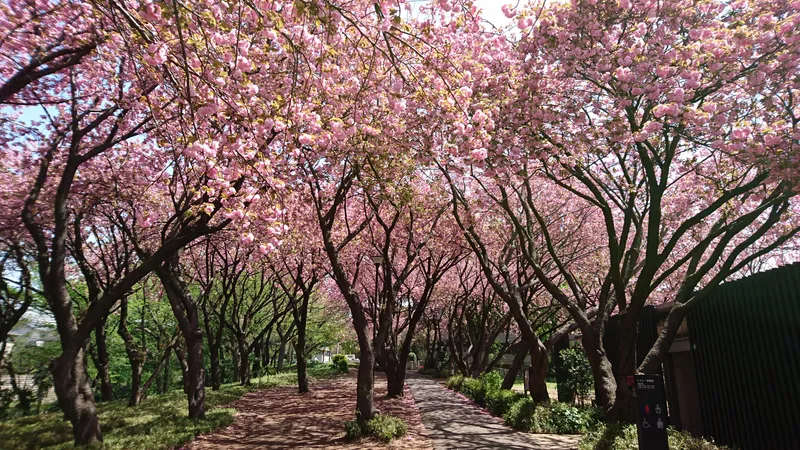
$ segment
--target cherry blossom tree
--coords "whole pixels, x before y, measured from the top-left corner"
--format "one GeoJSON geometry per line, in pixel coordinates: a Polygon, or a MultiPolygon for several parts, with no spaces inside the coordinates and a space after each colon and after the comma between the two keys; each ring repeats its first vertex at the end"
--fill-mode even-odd
{"type": "Polygon", "coordinates": [[[798,232],[793,213],[793,172],[797,149],[796,85],[798,41],[791,31],[798,25],[798,9],[784,2],[703,2],[662,4],[642,1],[586,2],[546,6],[532,5],[517,17],[521,40],[519,97],[514,99],[494,93],[497,116],[503,118],[489,149],[476,157],[482,166],[501,174],[494,183],[508,188],[496,198],[524,243],[534,235],[544,238],[547,251],[567,285],[554,281],[536,259],[541,253],[523,252],[548,292],[567,309],[582,333],[584,346],[595,374],[597,398],[611,420],[632,420],[632,396],[624,378],[636,372],[653,372],[659,366],[685,314],[712,289],[756,260],[777,252],[798,232]],[[572,196],[576,205],[597,211],[592,222],[605,247],[598,254],[602,276],[585,277],[554,244],[563,225],[550,222],[540,195],[542,180],[572,196]],[[638,320],[644,305],[655,302],[673,302],[664,329],[642,364],[636,367],[633,353],[638,320]],[[601,338],[610,313],[624,312],[618,376],[615,380],[601,338]],[[599,308],[594,320],[588,316],[591,304],[599,308]]]}

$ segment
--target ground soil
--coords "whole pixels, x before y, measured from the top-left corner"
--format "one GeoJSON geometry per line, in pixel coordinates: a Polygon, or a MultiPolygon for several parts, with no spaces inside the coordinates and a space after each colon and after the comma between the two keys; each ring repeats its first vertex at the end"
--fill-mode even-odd
{"type": "Polygon", "coordinates": [[[380,374],[376,374],[375,387],[376,405],[381,412],[402,418],[409,426],[408,435],[387,445],[371,439],[363,439],[358,442],[345,441],[344,422],[353,419],[356,400],[356,375],[352,373],[341,377],[313,382],[309,394],[298,394],[296,386],[257,390],[246,395],[228,406],[237,410],[235,421],[228,427],[209,435],[200,436],[186,447],[192,450],[252,449],[281,449],[300,448],[325,449],[329,448],[348,449],[398,448],[415,450],[432,449],[412,396],[406,387],[406,397],[399,399],[386,399],[386,381],[380,374]]]}

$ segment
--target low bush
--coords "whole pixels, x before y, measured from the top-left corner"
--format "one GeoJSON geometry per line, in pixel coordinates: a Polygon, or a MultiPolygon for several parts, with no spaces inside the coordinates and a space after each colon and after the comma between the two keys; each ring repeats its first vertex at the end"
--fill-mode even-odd
{"type": "Polygon", "coordinates": [[[478,379],[466,377],[461,384],[460,392],[473,400],[478,404],[482,406],[485,404],[486,387],[483,381],[478,379]]]}
{"type": "Polygon", "coordinates": [[[407,432],[407,424],[401,419],[387,415],[379,414],[362,426],[357,420],[345,422],[346,435],[348,439],[357,439],[366,436],[373,436],[382,441],[387,443],[394,439],[404,436],[407,432]]]}
{"type": "Polygon", "coordinates": [[[455,391],[459,392],[462,384],[465,378],[463,375],[454,375],[447,379],[446,386],[447,388],[455,391]]]}
{"type": "MultiPolygon", "coordinates": [[[[614,424],[595,429],[584,435],[579,445],[579,450],[638,450],[638,442],[636,426],[632,424],[614,424]]],[[[668,433],[669,449],[674,450],[723,450],[728,448],[719,446],[713,443],[692,435],[690,433],[669,428],[668,433]]]]}
{"type": "Polygon", "coordinates": [[[523,397],[514,402],[502,416],[506,424],[516,429],[524,431],[530,431],[535,428],[534,425],[534,415],[536,411],[536,404],[532,398],[528,396],[523,396],[523,397]]]}
{"type": "Polygon", "coordinates": [[[387,415],[378,415],[367,423],[367,432],[382,441],[387,442],[403,436],[407,433],[407,424],[401,419],[387,415]]]}
{"type": "Polygon", "coordinates": [[[487,392],[493,390],[499,390],[501,387],[503,379],[503,375],[495,371],[485,373],[480,376],[480,380],[484,383],[484,388],[487,392]]]}
{"type": "Polygon", "coordinates": [[[341,373],[348,373],[349,369],[347,358],[341,354],[337,354],[332,357],[332,364],[337,371],[341,373]]]}
{"type": "Polygon", "coordinates": [[[363,430],[362,427],[357,420],[351,420],[344,423],[346,434],[347,439],[353,440],[361,438],[363,434],[363,430]]]}
{"type": "MultiPolygon", "coordinates": [[[[587,357],[582,349],[576,347],[572,347],[560,351],[561,364],[567,376],[565,380],[563,380],[563,388],[572,393],[581,403],[586,402],[593,388],[593,377],[587,357]]],[[[562,386],[558,386],[560,390],[562,386]]]]}
{"type": "Polygon", "coordinates": [[[572,404],[556,402],[546,406],[549,413],[548,423],[547,424],[552,433],[561,434],[572,434],[583,433],[592,428],[596,423],[594,419],[596,416],[591,408],[585,408],[576,406],[572,404]]]}
{"type": "Polygon", "coordinates": [[[486,395],[486,408],[494,415],[502,417],[510,408],[514,403],[525,395],[511,390],[497,389],[488,391],[486,395]]]}
{"type": "Polygon", "coordinates": [[[479,379],[457,375],[449,378],[446,384],[448,388],[460,392],[473,400],[478,404],[485,407],[494,415],[502,417],[507,425],[519,430],[536,433],[567,434],[583,433],[597,426],[600,421],[600,415],[599,410],[567,403],[557,403],[541,404],[537,403],[529,396],[510,390],[499,389],[502,383],[502,377],[499,373],[493,372],[482,375],[479,379]]]}
{"type": "Polygon", "coordinates": [[[547,404],[534,402],[530,397],[524,396],[515,401],[502,416],[506,424],[518,430],[536,433],[561,434],[574,434],[583,433],[595,428],[598,423],[598,413],[591,408],[577,406],[572,404],[555,402],[547,404]]]}

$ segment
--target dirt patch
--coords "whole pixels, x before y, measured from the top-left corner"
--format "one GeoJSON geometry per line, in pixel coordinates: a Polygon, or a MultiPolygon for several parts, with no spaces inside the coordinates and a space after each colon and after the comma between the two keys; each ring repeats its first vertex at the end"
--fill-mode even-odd
{"type": "Polygon", "coordinates": [[[408,435],[387,445],[371,439],[354,442],[346,442],[343,423],[354,418],[356,398],[356,384],[355,373],[313,383],[308,394],[298,394],[296,386],[257,390],[228,405],[237,410],[235,421],[232,425],[213,434],[201,436],[187,446],[188,449],[197,450],[278,448],[304,448],[371,449],[375,448],[410,449],[431,449],[432,445],[427,437],[417,408],[407,386],[405,398],[386,400],[386,385],[385,378],[376,373],[375,386],[376,406],[384,413],[399,417],[409,423],[408,435]]]}

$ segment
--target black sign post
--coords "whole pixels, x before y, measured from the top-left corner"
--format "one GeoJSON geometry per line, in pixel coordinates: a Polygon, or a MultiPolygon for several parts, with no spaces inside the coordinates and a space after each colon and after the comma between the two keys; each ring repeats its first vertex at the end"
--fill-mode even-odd
{"type": "Polygon", "coordinates": [[[634,384],[638,407],[637,412],[637,423],[639,447],[642,450],[668,450],[666,396],[662,377],[658,375],[634,375],[634,384]]]}

